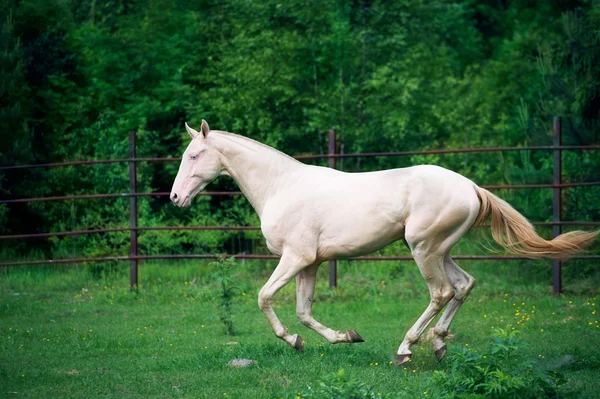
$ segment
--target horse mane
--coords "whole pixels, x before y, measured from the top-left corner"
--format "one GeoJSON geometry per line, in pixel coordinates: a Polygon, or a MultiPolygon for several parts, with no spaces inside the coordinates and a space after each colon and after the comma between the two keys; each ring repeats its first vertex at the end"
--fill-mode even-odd
{"type": "MultiPolygon", "coordinates": [[[[225,131],[215,130],[211,130],[211,133],[215,133],[219,134],[224,137],[230,139],[236,139],[234,140],[237,144],[244,145],[236,140],[245,141],[263,148],[270,150],[283,156],[284,157],[299,163],[301,162],[294,158],[272,147],[251,138],[237,134],[225,131]]],[[[251,146],[245,146],[246,148],[251,149],[251,146]]]]}

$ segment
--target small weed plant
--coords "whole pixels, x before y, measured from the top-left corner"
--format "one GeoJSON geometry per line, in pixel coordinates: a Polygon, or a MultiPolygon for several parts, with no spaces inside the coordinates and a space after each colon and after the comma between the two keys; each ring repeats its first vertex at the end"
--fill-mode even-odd
{"type": "Polygon", "coordinates": [[[314,399],[375,399],[380,397],[365,383],[356,379],[350,378],[346,376],[344,370],[340,369],[338,372],[329,374],[325,376],[314,386],[308,386],[305,391],[297,395],[287,395],[291,398],[314,399]]]}
{"type": "Polygon", "coordinates": [[[432,380],[432,392],[437,391],[437,397],[442,399],[509,398],[557,398],[561,397],[559,390],[564,383],[562,376],[555,372],[548,372],[533,362],[521,359],[518,355],[519,350],[526,347],[527,343],[517,339],[518,331],[509,326],[505,329],[496,329],[493,343],[490,350],[483,354],[477,354],[465,347],[451,354],[447,360],[447,365],[443,371],[435,371],[432,380]]]}
{"type": "Polygon", "coordinates": [[[217,292],[216,294],[217,304],[219,308],[219,318],[225,329],[225,333],[228,335],[234,335],[235,333],[232,317],[232,311],[233,301],[237,287],[233,284],[233,280],[231,275],[232,269],[235,265],[235,261],[233,257],[228,258],[222,257],[215,262],[212,262],[211,265],[216,266],[218,270],[212,276],[213,281],[217,284],[217,292]]]}
{"type": "MultiPolygon", "coordinates": [[[[427,382],[406,380],[402,391],[383,397],[396,399],[426,396],[443,399],[508,399],[561,398],[561,387],[565,382],[562,376],[556,372],[549,372],[533,362],[521,359],[518,354],[519,350],[527,347],[527,343],[517,339],[518,331],[509,326],[505,329],[496,329],[490,350],[483,354],[478,354],[465,347],[452,353],[444,360],[445,366],[442,370],[435,370],[427,382]]],[[[342,369],[336,373],[326,375],[314,385],[309,385],[304,392],[293,395],[288,394],[289,398],[334,399],[353,399],[380,398],[381,394],[375,392],[373,388],[358,379],[348,377],[342,369]]]]}

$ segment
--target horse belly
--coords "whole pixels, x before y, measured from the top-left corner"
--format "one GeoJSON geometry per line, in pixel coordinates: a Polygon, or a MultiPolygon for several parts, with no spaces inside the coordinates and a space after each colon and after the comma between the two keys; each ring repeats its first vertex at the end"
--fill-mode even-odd
{"type": "Polygon", "coordinates": [[[319,237],[318,256],[322,260],[333,259],[341,259],[368,254],[380,249],[404,237],[404,223],[396,218],[390,218],[388,214],[364,214],[356,213],[341,216],[336,220],[322,226],[322,231],[319,237]]]}

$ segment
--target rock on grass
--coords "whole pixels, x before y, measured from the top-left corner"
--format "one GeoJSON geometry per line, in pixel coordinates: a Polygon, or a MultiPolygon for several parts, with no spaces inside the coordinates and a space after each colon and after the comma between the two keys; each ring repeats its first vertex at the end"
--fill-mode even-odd
{"type": "Polygon", "coordinates": [[[246,359],[232,359],[228,364],[229,367],[239,368],[248,367],[252,365],[258,363],[254,360],[246,359]]]}

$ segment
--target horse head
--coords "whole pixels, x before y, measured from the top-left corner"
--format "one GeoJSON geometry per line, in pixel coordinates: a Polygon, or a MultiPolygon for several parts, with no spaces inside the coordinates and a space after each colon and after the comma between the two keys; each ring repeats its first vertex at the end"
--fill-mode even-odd
{"type": "Polygon", "coordinates": [[[201,131],[199,132],[190,127],[186,122],[185,126],[187,131],[192,138],[192,140],[184,152],[180,166],[171,191],[170,198],[174,205],[181,207],[189,207],[193,198],[211,182],[223,172],[223,168],[221,160],[220,153],[214,148],[210,146],[208,138],[210,130],[206,121],[202,120],[201,131]]]}

